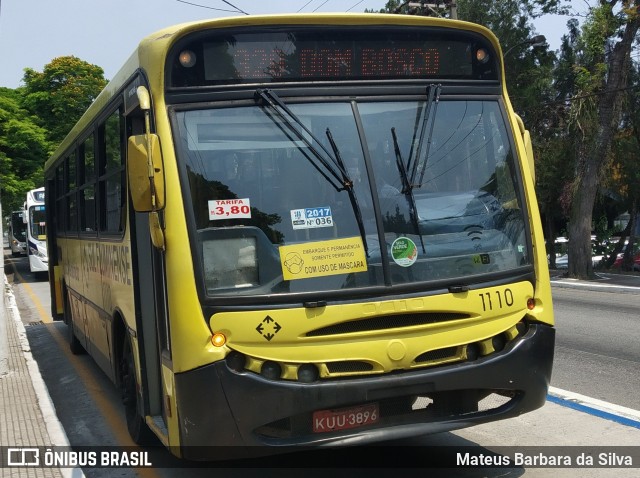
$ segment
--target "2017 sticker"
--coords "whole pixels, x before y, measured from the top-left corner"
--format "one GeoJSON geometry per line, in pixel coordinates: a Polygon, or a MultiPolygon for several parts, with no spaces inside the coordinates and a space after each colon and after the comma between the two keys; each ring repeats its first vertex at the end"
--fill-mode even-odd
{"type": "Polygon", "coordinates": [[[210,220],[251,218],[250,202],[249,198],[244,198],[242,199],[233,199],[211,200],[208,201],[209,215],[210,220]]]}
{"type": "Polygon", "coordinates": [[[306,229],[328,227],[333,227],[333,221],[331,207],[316,207],[314,208],[308,208],[291,210],[291,220],[293,229],[306,229]]]}

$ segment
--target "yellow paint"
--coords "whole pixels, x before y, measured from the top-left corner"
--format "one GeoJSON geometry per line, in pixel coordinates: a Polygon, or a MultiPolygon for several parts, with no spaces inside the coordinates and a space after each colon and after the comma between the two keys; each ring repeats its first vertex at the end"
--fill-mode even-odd
{"type": "Polygon", "coordinates": [[[63,314],[64,310],[64,304],[62,294],[62,274],[61,267],[56,265],[53,269],[54,279],[55,299],[56,305],[56,312],[59,314],[63,314]]]}
{"type": "Polygon", "coordinates": [[[32,302],[35,306],[39,316],[43,323],[51,323],[52,321],[50,314],[46,312],[41,302],[28,283],[24,281],[23,277],[22,277],[14,266],[14,273],[18,278],[20,282],[24,287],[24,289],[32,302]]]}
{"type": "Polygon", "coordinates": [[[227,346],[257,360],[251,360],[246,368],[259,372],[262,360],[271,360],[281,363],[325,363],[344,360],[364,361],[373,364],[373,372],[387,372],[399,369],[407,369],[422,366],[414,363],[415,358],[424,352],[485,341],[490,344],[492,337],[504,332],[515,337],[515,325],[529,314],[526,301],[535,294],[531,282],[520,282],[512,284],[453,294],[449,293],[418,298],[334,305],[318,309],[293,308],[217,313],[210,318],[210,328],[227,336],[227,346]],[[459,319],[403,327],[320,335],[309,333],[333,325],[359,321],[374,316],[387,316],[442,312],[459,314],[459,319]]]}

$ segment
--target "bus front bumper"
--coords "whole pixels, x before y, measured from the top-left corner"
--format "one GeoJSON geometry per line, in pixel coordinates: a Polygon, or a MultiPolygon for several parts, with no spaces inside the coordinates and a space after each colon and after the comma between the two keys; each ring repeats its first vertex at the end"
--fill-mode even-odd
{"type": "Polygon", "coordinates": [[[214,456],[230,457],[261,455],[286,451],[288,447],[363,444],[453,430],[495,420],[513,417],[541,407],[545,402],[551,376],[555,337],[555,328],[542,324],[531,324],[526,334],[510,343],[503,351],[475,360],[444,366],[376,376],[302,383],[282,380],[270,380],[248,371],[239,373],[229,369],[224,361],[176,375],[175,380],[181,438],[181,456],[188,459],[210,459],[214,456]],[[314,432],[313,413],[319,410],[336,410],[374,404],[380,415],[375,423],[338,431],[314,432]]]}

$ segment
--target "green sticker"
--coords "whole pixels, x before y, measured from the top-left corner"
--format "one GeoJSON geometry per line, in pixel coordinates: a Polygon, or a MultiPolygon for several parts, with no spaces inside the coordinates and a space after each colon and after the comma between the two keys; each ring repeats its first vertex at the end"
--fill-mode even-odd
{"type": "Polygon", "coordinates": [[[391,244],[391,254],[394,262],[403,267],[408,267],[414,264],[417,260],[418,252],[416,245],[411,239],[404,237],[399,237],[391,244]]]}

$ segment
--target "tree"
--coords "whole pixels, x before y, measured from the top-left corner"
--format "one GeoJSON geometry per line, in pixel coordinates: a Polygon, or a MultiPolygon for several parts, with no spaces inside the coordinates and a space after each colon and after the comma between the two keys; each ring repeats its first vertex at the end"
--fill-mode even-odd
{"type": "Polygon", "coordinates": [[[21,209],[28,190],[42,185],[44,160],[49,156],[50,145],[46,138],[46,130],[37,125],[35,120],[27,111],[20,107],[21,98],[20,90],[13,90],[5,88],[0,88],[0,169],[2,173],[0,185],[2,196],[3,210],[8,211],[21,209]]]}
{"type": "Polygon", "coordinates": [[[631,49],[640,25],[640,19],[635,2],[623,1],[619,13],[613,11],[619,2],[615,0],[600,0],[600,4],[592,9],[582,28],[580,55],[578,59],[576,82],[576,95],[571,103],[571,128],[575,135],[575,177],[571,189],[571,206],[569,226],[569,277],[588,279],[593,276],[591,241],[593,210],[604,167],[607,163],[614,135],[619,125],[623,95],[628,83],[628,75],[631,49]]]}
{"type": "Polygon", "coordinates": [[[29,68],[25,69],[23,80],[25,84],[23,104],[31,113],[39,118],[39,125],[48,130],[48,140],[55,144],[59,143],[66,135],[107,83],[104,77],[104,72],[102,68],[88,63],[73,56],[57,57],[46,65],[41,73],[29,68]]]}
{"type": "Polygon", "coordinates": [[[635,244],[636,237],[635,233],[637,216],[640,212],[640,171],[638,158],[640,157],[640,94],[637,87],[640,86],[640,65],[632,65],[628,82],[633,86],[626,91],[624,107],[621,122],[621,126],[614,136],[612,147],[610,174],[607,175],[606,184],[610,191],[614,191],[620,205],[629,212],[630,220],[626,229],[620,232],[620,238],[607,262],[607,266],[611,266],[620,252],[624,251],[624,255],[621,268],[628,271],[632,270],[634,247],[624,248],[625,240],[631,245],[635,244]]]}

